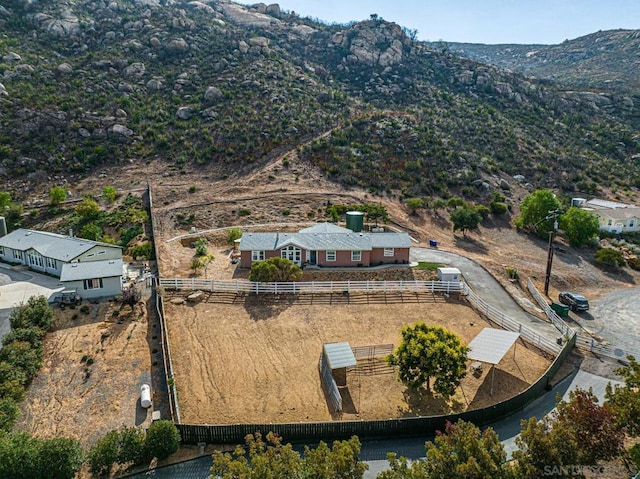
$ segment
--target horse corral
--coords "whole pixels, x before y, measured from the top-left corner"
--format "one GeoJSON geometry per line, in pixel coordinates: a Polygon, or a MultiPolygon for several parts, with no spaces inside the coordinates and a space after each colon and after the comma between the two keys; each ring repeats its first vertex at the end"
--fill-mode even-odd
{"type": "Polygon", "coordinates": [[[249,295],[224,304],[211,302],[178,305],[166,300],[165,305],[182,423],[194,424],[272,423],[361,419],[382,419],[447,413],[479,408],[508,398],[522,391],[541,376],[551,362],[538,351],[522,343],[516,357],[508,356],[496,367],[494,393],[490,395],[490,382],[486,372],[479,375],[468,374],[452,399],[447,402],[428,393],[407,390],[379,357],[365,358],[369,354],[362,348],[357,366],[346,369],[346,387],[341,387],[342,412],[336,412],[323,389],[318,361],[324,343],[348,342],[354,350],[367,345],[399,345],[401,326],[421,321],[440,325],[455,332],[467,343],[489,324],[462,300],[441,295],[403,297],[398,302],[378,301],[374,296],[352,304],[330,304],[326,297],[302,298],[291,295],[249,295]]]}

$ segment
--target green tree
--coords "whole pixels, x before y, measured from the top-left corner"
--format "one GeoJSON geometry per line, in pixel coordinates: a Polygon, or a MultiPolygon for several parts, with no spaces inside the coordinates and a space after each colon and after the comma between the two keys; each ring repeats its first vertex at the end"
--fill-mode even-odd
{"type": "Polygon", "coordinates": [[[520,205],[520,215],[515,221],[516,227],[535,234],[543,238],[547,238],[550,232],[554,231],[554,220],[549,214],[559,210],[561,206],[560,202],[555,196],[551,190],[544,189],[535,191],[525,197],[520,205]]]}
{"type": "Polygon", "coordinates": [[[411,214],[416,214],[416,213],[418,209],[422,209],[424,207],[424,203],[423,199],[418,197],[413,197],[415,198],[410,198],[405,201],[405,203],[409,209],[411,214]]]}
{"type": "Polygon", "coordinates": [[[148,260],[155,260],[155,251],[151,242],[146,242],[141,244],[131,247],[129,251],[130,255],[134,258],[138,258],[142,257],[148,260]]]}
{"type": "Polygon", "coordinates": [[[6,192],[2,191],[4,192],[0,192],[0,209],[4,210],[11,205],[12,201],[12,199],[10,193],[6,192]]]}
{"type": "Polygon", "coordinates": [[[562,466],[579,464],[578,459],[578,445],[576,439],[567,428],[554,428],[551,419],[546,417],[539,421],[534,417],[521,422],[521,433],[516,439],[517,449],[512,456],[515,461],[514,470],[518,479],[538,479],[549,475],[549,471],[554,471],[554,477],[571,477],[562,473],[562,466]]]}
{"type": "Polygon", "coordinates": [[[616,414],[616,422],[619,428],[625,430],[632,437],[640,437],[640,363],[632,356],[628,356],[629,365],[616,370],[616,373],[624,378],[624,385],[612,387],[610,383],[607,385],[605,397],[606,401],[605,404],[612,409],[616,414]]]}
{"type": "Polygon", "coordinates": [[[42,364],[42,351],[35,349],[26,341],[16,341],[4,346],[0,350],[0,361],[5,361],[15,368],[18,368],[22,370],[28,378],[32,378],[40,368],[42,364]]]}
{"type": "Polygon", "coordinates": [[[97,202],[91,198],[85,197],[75,208],[75,212],[81,219],[85,220],[89,220],[94,219],[98,216],[100,211],[99,206],[97,202]]]}
{"type": "Polygon", "coordinates": [[[204,268],[204,264],[202,262],[201,257],[196,257],[192,259],[190,266],[193,271],[193,274],[196,275],[198,274],[198,270],[204,268]]]}
{"type": "MultiPolygon", "coordinates": [[[[0,398],[0,435],[3,431],[10,432],[14,426],[19,414],[19,407],[16,401],[10,397],[0,398]]],[[[12,477],[10,476],[2,476],[0,473],[0,477],[12,477]]],[[[0,456],[0,463],[2,463],[2,459],[0,456]]]]}
{"type": "Polygon", "coordinates": [[[89,450],[88,457],[89,467],[92,474],[96,475],[109,474],[114,464],[118,462],[120,452],[119,449],[119,433],[116,429],[109,432],[98,440],[94,446],[89,450]]]}
{"type": "Polygon", "coordinates": [[[173,422],[166,420],[153,421],[146,432],[144,448],[146,457],[150,459],[154,458],[161,459],[165,458],[177,451],[180,443],[180,437],[178,429],[173,422]]]}
{"type": "Polygon", "coordinates": [[[465,202],[463,198],[459,197],[453,197],[448,200],[447,201],[447,206],[450,208],[457,209],[455,208],[461,207],[465,205],[465,202]]]}
{"type": "Polygon", "coordinates": [[[507,455],[496,433],[492,428],[488,428],[483,432],[472,423],[460,420],[454,424],[447,422],[444,433],[438,433],[434,441],[426,443],[426,459],[424,468],[429,478],[465,479],[498,479],[508,477],[510,470],[504,465],[507,455]]]}
{"type": "Polygon", "coordinates": [[[51,326],[54,319],[54,313],[52,309],[49,305],[46,297],[42,295],[30,297],[26,303],[22,303],[12,310],[10,314],[10,322],[12,329],[36,327],[46,332],[51,326]]]}
{"type": "Polygon", "coordinates": [[[261,282],[289,282],[294,281],[302,275],[302,271],[300,267],[288,259],[279,257],[275,257],[262,261],[256,261],[252,263],[249,278],[250,281],[261,282]]]}
{"type": "Polygon", "coordinates": [[[201,257],[201,256],[205,256],[207,254],[208,244],[206,239],[204,238],[200,238],[195,241],[195,255],[201,257]]]}
{"type": "Polygon", "coordinates": [[[431,378],[434,378],[433,388],[435,392],[446,398],[454,394],[455,390],[466,375],[466,367],[468,348],[457,335],[439,326],[428,326],[424,323],[417,323],[412,326],[408,325],[403,327],[401,332],[402,340],[396,351],[387,357],[387,361],[390,365],[397,366],[399,378],[407,387],[418,390],[426,386],[427,391],[431,390],[431,378]]]}
{"type": "Polygon", "coordinates": [[[598,218],[588,211],[575,207],[570,207],[567,212],[559,217],[559,226],[564,232],[572,246],[576,247],[580,247],[584,246],[598,234],[599,228],[598,218]]]}
{"type": "Polygon", "coordinates": [[[52,206],[56,206],[62,203],[66,200],[67,195],[67,191],[63,187],[59,186],[54,186],[56,187],[51,188],[49,192],[50,203],[52,206]]]}
{"type": "Polygon", "coordinates": [[[467,230],[476,230],[481,220],[481,215],[476,208],[464,206],[460,208],[456,208],[450,215],[450,218],[453,224],[453,231],[462,230],[464,237],[466,234],[467,230]]]}
{"type": "Polygon", "coordinates": [[[101,227],[94,223],[87,223],[81,228],[80,233],[78,237],[88,239],[94,241],[100,241],[103,235],[103,231],[101,227]]]}
{"type": "Polygon", "coordinates": [[[42,473],[36,477],[62,479],[73,479],[84,462],[84,452],[77,439],[60,437],[56,438],[42,440],[36,439],[31,439],[39,442],[38,468],[42,473]]]}
{"type": "Polygon", "coordinates": [[[243,233],[242,229],[238,227],[233,227],[228,230],[227,237],[227,242],[232,245],[233,245],[236,240],[241,238],[243,233]]]}
{"type": "Polygon", "coordinates": [[[606,247],[597,250],[595,254],[595,260],[600,263],[608,266],[619,267],[624,266],[625,262],[622,252],[614,248],[606,247]]]}
{"type": "Polygon", "coordinates": [[[361,479],[368,466],[359,460],[360,442],[355,436],[346,441],[335,441],[331,449],[322,441],[316,449],[306,447],[303,456],[297,453],[290,444],[282,444],[282,439],[272,433],[268,433],[264,441],[260,433],[246,436],[246,448],[238,447],[232,454],[216,451],[213,455],[213,464],[210,470],[211,478],[230,479],[238,478],[247,479],[277,478],[350,479],[361,479]]]}
{"type": "Polygon", "coordinates": [[[428,479],[424,460],[409,461],[406,457],[399,457],[394,453],[387,453],[387,459],[389,463],[389,467],[376,476],[376,479],[428,479]]]}
{"type": "Polygon", "coordinates": [[[111,186],[105,186],[103,189],[102,194],[103,198],[110,204],[114,202],[117,196],[117,191],[115,187],[111,186]]]}

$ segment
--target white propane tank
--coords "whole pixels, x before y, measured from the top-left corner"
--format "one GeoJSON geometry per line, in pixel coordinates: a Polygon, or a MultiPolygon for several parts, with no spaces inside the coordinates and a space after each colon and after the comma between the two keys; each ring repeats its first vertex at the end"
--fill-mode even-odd
{"type": "Polygon", "coordinates": [[[144,409],[148,408],[152,405],[151,394],[151,389],[149,385],[144,383],[141,387],[140,397],[141,399],[141,405],[144,409]]]}

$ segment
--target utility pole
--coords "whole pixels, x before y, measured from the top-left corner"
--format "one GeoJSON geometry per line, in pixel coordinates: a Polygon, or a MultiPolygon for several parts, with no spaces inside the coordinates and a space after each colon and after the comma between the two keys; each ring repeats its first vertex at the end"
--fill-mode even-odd
{"type": "Polygon", "coordinates": [[[550,280],[552,265],[554,253],[553,242],[554,236],[556,232],[558,227],[558,223],[557,218],[559,214],[559,210],[554,210],[549,212],[549,213],[545,219],[553,219],[554,221],[553,230],[549,232],[549,238],[548,251],[547,264],[544,287],[544,292],[547,297],[548,293],[550,280]]]}

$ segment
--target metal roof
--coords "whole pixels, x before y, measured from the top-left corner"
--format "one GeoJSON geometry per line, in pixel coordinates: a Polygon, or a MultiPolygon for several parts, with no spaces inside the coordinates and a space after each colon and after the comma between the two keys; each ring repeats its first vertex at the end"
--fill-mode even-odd
{"type": "Polygon", "coordinates": [[[325,357],[330,369],[336,369],[353,366],[357,364],[354,354],[348,342],[343,342],[339,343],[327,343],[323,345],[325,357]]]}
{"type": "Polygon", "coordinates": [[[0,246],[22,251],[33,249],[43,256],[62,261],[68,262],[96,246],[101,246],[122,249],[118,246],[79,238],[75,238],[47,232],[23,229],[18,229],[0,238],[0,246]]]}
{"type": "Polygon", "coordinates": [[[256,233],[244,232],[241,238],[239,251],[273,251],[289,245],[294,245],[306,250],[369,251],[373,248],[411,248],[411,241],[408,233],[378,233],[356,232],[329,224],[320,224],[318,229],[308,228],[296,233],[256,233]]]}
{"type": "Polygon", "coordinates": [[[467,345],[470,349],[468,356],[469,359],[488,363],[494,365],[498,364],[510,348],[516,342],[520,335],[519,333],[497,329],[489,328],[485,328],[467,345]]]}
{"type": "Polygon", "coordinates": [[[333,223],[323,222],[324,223],[319,223],[311,227],[305,228],[300,230],[299,233],[349,233],[353,232],[349,229],[341,227],[333,223]]]}
{"type": "Polygon", "coordinates": [[[614,209],[637,208],[637,206],[630,204],[619,203],[611,201],[599,199],[591,199],[586,202],[586,205],[594,207],[614,209]]]}
{"type": "Polygon", "coordinates": [[[70,263],[66,263],[62,266],[60,280],[62,282],[77,281],[86,279],[105,278],[122,276],[123,272],[123,263],[121,259],[114,259],[110,260],[93,261],[70,263]]]}
{"type": "Polygon", "coordinates": [[[440,267],[436,270],[442,274],[461,274],[460,270],[458,268],[448,267],[440,267]]]}

